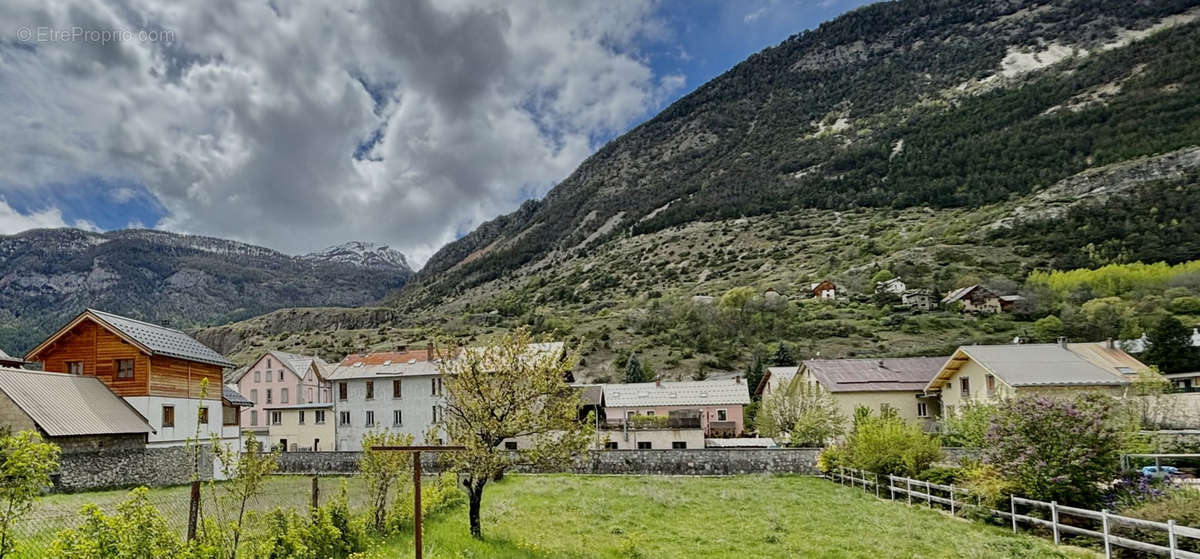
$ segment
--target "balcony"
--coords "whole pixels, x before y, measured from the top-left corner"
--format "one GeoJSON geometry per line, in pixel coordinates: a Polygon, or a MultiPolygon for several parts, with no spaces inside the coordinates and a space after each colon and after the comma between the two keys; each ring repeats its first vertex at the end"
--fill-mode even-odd
{"type": "Polygon", "coordinates": [[[675,429],[700,429],[702,425],[699,410],[677,410],[670,412],[668,416],[652,415],[635,415],[630,418],[610,418],[599,426],[602,430],[652,430],[675,429]]]}

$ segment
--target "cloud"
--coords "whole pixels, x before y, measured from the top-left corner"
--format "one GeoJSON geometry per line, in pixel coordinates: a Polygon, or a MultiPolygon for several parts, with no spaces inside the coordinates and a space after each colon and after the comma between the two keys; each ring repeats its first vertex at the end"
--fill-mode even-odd
{"type": "MultiPolygon", "coordinates": [[[[363,0],[338,5],[314,0],[279,2],[156,3],[148,0],[16,0],[0,5],[0,76],[0,110],[11,117],[0,143],[0,192],[76,183],[87,177],[142,186],[166,211],[155,227],[243,240],[297,253],[352,239],[379,241],[400,248],[418,263],[459,233],[518,205],[528,194],[540,195],[572,171],[598,144],[654,111],[687,82],[681,74],[655,76],[638,46],[670,35],[648,0],[615,4],[548,0],[511,3],[498,0],[405,1],[363,0]],[[81,28],[128,32],[124,41],[26,40],[21,30],[67,30],[81,28]]],[[[54,219],[53,211],[22,216],[6,206],[3,227],[54,219]]],[[[120,187],[106,194],[119,207],[140,193],[120,187]]]]}
{"type": "Polygon", "coordinates": [[[10,206],[4,199],[0,198],[0,234],[10,234],[37,228],[50,228],[73,227],[94,231],[99,229],[94,224],[86,220],[79,220],[69,224],[64,219],[62,213],[59,209],[51,207],[23,214],[10,206]]]}
{"type": "Polygon", "coordinates": [[[748,13],[742,18],[745,23],[752,23],[763,17],[767,12],[768,6],[764,5],[753,11],[748,13]]]}

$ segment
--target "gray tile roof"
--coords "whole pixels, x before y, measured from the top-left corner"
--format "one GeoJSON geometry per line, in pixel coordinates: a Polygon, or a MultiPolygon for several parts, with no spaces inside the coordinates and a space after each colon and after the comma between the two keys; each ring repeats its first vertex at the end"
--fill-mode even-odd
{"type": "Polygon", "coordinates": [[[604,385],[604,398],[606,407],[640,407],[718,405],[748,405],[750,401],[749,388],[744,380],[727,379],[723,380],[687,381],[678,382],[615,384],[604,385]]]}
{"type": "Polygon", "coordinates": [[[87,309],[91,314],[109,326],[149,349],[151,353],[225,367],[233,367],[237,366],[220,354],[181,331],[93,309],[87,309]]]}
{"type": "Polygon", "coordinates": [[[939,357],[805,360],[802,365],[828,392],[912,391],[919,392],[935,377],[950,357],[939,357]]]}
{"type": "Polygon", "coordinates": [[[253,406],[254,403],[239,392],[233,387],[229,385],[222,385],[222,398],[230,404],[239,407],[248,407],[253,406]]]}
{"type": "Polygon", "coordinates": [[[11,399],[43,430],[50,436],[150,433],[154,431],[144,418],[123,399],[114,393],[96,377],[0,368],[0,390],[11,399]]]}

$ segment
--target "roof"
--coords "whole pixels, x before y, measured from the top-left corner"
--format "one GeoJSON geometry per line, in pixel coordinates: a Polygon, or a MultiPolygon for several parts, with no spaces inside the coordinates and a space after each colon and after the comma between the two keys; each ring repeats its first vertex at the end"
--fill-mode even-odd
{"type": "Polygon", "coordinates": [[[254,403],[243,395],[238,392],[235,388],[229,385],[222,385],[222,399],[235,407],[249,407],[254,405],[254,403]]]}
{"type": "Polygon", "coordinates": [[[738,438],[705,438],[705,446],[712,448],[773,448],[778,446],[774,439],[767,437],[742,437],[738,438]]]}
{"type": "Polygon", "coordinates": [[[263,410],[282,410],[297,409],[301,410],[306,409],[328,409],[333,408],[334,404],[332,403],[298,403],[296,404],[290,404],[268,405],[264,406],[263,410]]]}
{"type": "Polygon", "coordinates": [[[750,397],[747,384],[739,379],[667,382],[656,383],[608,384],[603,388],[606,407],[690,406],[703,405],[750,405],[750,397]]]}
{"type": "Polygon", "coordinates": [[[2,350],[0,350],[0,365],[10,365],[17,366],[27,363],[23,359],[10,356],[2,350]]]}
{"type": "Polygon", "coordinates": [[[1109,348],[1106,342],[1100,344],[1082,343],[1076,343],[1068,344],[1068,349],[1086,359],[1090,362],[1110,372],[1123,376],[1136,374],[1148,368],[1147,366],[1118,347],[1109,348]]]}
{"type": "MultiPolygon", "coordinates": [[[[334,367],[319,357],[302,355],[278,350],[268,350],[264,355],[259,357],[254,363],[269,355],[299,377],[303,378],[307,371],[315,365],[318,373],[323,380],[334,367]]],[[[252,363],[239,369],[229,377],[229,382],[236,383],[250,371],[252,363]]]]}
{"type": "Polygon", "coordinates": [[[144,417],[96,377],[6,368],[0,368],[0,389],[42,429],[50,436],[150,433],[155,432],[144,417]]]}
{"type": "Polygon", "coordinates": [[[777,367],[768,367],[758,385],[754,389],[755,394],[763,394],[768,388],[773,389],[792,380],[798,370],[798,366],[779,366],[777,367]]]}
{"type": "Polygon", "coordinates": [[[30,359],[51,342],[59,337],[87,316],[106,328],[122,336],[152,355],[160,355],[231,368],[237,366],[220,354],[181,331],[93,309],[87,309],[77,317],[29,353],[25,358],[30,359]]]}
{"type": "MultiPolygon", "coordinates": [[[[973,360],[1010,386],[1118,386],[1130,383],[1114,367],[1110,368],[1093,361],[1099,358],[1089,351],[1076,352],[1080,347],[1092,344],[1071,344],[1067,346],[1056,344],[1026,344],[961,346],[927,386],[927,390],[939,389],[965,362],[973,360]]],[[[1114,359],[1110,354],[1106,359],[1114,359]]]]}
{"type": "Polygon", "coordinates": [[[977,284],[957,289],[950,292],[942,299],[941,304],[948,304],[960,300],[972,292],[977,289],[982,289],[990,294],[991,292],[977,284]]]}
{"type": "Polygon", "coordinates": [[[347,355],[328,375],[329,380],[363,379],[381,377],[435,375],[439,374],[439,360],[429,361],[430,353],[423,349],[419,351],[384,352],[347,355]]]}
{"type": "Polygon", "coordinates": [[[581,406],[595,406],[599,407],[604,405],[604,389],[603,385],[595,384],[589,385],[573,385],[579,395],[581,406]]]}
{"type": "Polygon", "coordinates": [[[911,391],[916,392],[923,391],[928,384],[938,373],[949,357],[917,357],[912,358],[856,359],[818,359],[802,361],[802,367],[830,393],[849,392],[911,391]]]}

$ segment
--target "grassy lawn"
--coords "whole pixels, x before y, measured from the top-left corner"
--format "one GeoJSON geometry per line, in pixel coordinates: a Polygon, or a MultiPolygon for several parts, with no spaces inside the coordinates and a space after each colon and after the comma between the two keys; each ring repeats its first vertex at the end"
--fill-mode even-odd
{"type": "MultiPolygon", "coordinates": [[[[1097,557],[1086,550],[1062,547],[1029,535],[1015,536],[1004,529],[958,519],[926,509],[876,500],[873,496],[820,479],[795,476],[680,477],[552,476],[514,476],[488,487],[484,497],[483,518],[484,543],[469,538],[465,506],[426,521],[425,529],[426,557],[503,558],[579,558],[828,557],[833,558],[932,557],[1097,557]]],[[[411,556],[411,538],[407,535],[398,539],[388,556],[411,556]]]]}

